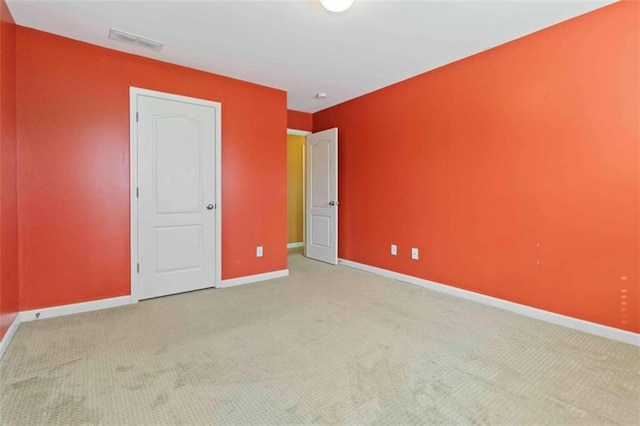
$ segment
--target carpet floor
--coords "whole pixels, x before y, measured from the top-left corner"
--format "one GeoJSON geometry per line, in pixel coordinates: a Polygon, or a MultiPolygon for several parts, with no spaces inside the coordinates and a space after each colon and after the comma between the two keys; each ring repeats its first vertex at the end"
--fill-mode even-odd
{"type": "Polygon", "coordinates": [[[5,425],[56,424],[184,425],[361,424],[399,425],[438,424],[552,425],[571,424],[640,424],[640,348],[630,346],[341,266],[334,267],[303,258],[299,252],[289,255],[290,277],[225,289],[212,289],[144,301],[134,305],[21,324],[0,366],[0,423],[5,425]]]}

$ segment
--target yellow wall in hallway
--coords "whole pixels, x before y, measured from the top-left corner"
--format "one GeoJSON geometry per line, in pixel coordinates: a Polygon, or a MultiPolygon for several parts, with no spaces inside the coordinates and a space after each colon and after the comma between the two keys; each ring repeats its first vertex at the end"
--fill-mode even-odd
{"type": "Polygon", "coordinates": [[[304,136],[287,135],[287,209],[288,231],[288,243],[303,242],[303,185],[304,181],[303,170],[303,158],[305,138],[304,136]]]}

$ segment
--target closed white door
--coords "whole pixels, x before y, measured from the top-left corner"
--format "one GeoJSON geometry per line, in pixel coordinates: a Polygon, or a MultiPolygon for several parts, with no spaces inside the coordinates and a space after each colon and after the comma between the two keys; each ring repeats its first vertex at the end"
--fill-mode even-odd
{"type": "Polygon", "coordinates": [[[338,140],[337,127],[307,136],[306,145],[306,228],[305,253],[307,257],[333,264],[337,264],[338,257],[337,248],[338,224],[338,178],[337,165],[338,157],[337,146],[338,140]]]}
{"type": "Polygon", "coordinates": [[[216,246],[215,242],[216,194],[215,148],[216,128],[216,108],[147,96],[137,95],[138,185],[138,299],[150,298],[215,286],[216,246]]]}

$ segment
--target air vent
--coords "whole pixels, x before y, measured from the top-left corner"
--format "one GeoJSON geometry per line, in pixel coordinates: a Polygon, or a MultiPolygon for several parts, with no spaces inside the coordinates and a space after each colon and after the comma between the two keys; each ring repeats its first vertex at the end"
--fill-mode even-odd
{"type": "Polygon", "coordinates": [[[163,47],[163,43],[140,36],[123,31],[112,28],[110,28],[109,39],[115,40],[123,42],[130,44],[138,45],[142,47],[156,51],[160,51],[163,47]]]}

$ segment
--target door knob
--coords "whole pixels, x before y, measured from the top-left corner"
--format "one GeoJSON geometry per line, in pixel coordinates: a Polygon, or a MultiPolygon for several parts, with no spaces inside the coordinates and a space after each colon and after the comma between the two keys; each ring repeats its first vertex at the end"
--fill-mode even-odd
{"type": "Polygon", "coordinates": [[[337,201],[330,201],[329,204],[331,206],[337,205],[340,203],[337,201]]]}
{"type": "Polygon", "coordinates": [[[209,210],[210,210],[214,209],[214,205],[213,204],[209,204],[205,207],[209,210]]]}

